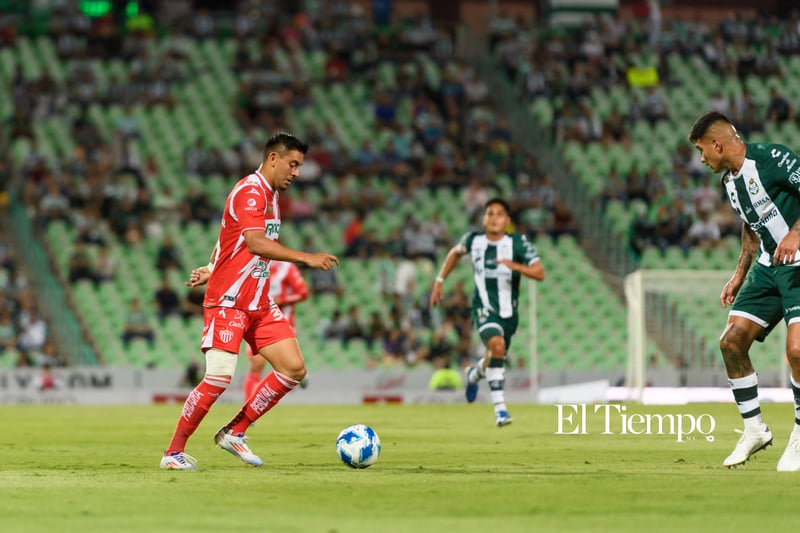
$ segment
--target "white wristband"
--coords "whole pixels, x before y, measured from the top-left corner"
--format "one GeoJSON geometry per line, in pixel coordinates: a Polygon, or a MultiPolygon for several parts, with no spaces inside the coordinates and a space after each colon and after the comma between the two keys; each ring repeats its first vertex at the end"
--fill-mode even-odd
{"type": "Polygon", "coordinates": [[[444,282],[444,278],[442,276],[438,276],[435,278],[435,282],[443,284],[444,282]]]}
{"type": "Polygon", "coordinates": [[[214,263],[210,262],[206,265],[206,268],[210,271],[208,272],[213,272],[214,267],[214,263]]]}

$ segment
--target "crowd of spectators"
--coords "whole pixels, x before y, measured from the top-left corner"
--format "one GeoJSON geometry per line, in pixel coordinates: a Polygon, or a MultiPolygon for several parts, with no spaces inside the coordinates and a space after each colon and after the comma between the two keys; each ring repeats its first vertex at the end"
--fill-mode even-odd
{"type": "MultiPolygon", "coordinates": [[[[289,116],[311,105],[312,86],[357,81],[373,89],[370,94],[374,133],[351,153],[329,123],[313,123],[302,134],[312,146],[295,189],[286,199],[285,214],[298,225],[319,220],[343,227],[343,256],[385,258],[387,275],[401,276],[420,262],[435,262],[442,250],[453,243],[460,228],[449,228],[437,217],[421,221],[411,214],[389,239],[379,240],[363,224],[367,210],[413,200],[444,187],[456,192],[464,206],[465,226],[478,224],[482,204],[497,191],[496,175],[508,176],[515,194],[510,205],[519,230],[532,236],[578,234],[574,217],[556,195],[551,182],[514,136],[506,120],[494,111],[487,86],[469,65],[454,56],[453,33],[420,16],[394,23],[381,12],[371,21],[357,6],[342,2],[321,13],[275,11],[271,6],[241,3],[232,28],[239,44],[232,60],[240,85],[230,108],[244,135],[238,144],[220,149],[209,149],[200,137],[190,144],[184,155],[186,173],[202,179],[214,174],[239,176],[258,165],[264,133],[291,127],[289,116]],[[300,55],[323,52],[326,59],[319,79],[301,67],[300,55]],[[393,85],[381,78],[379,66],[389,62],[397,75],[393,85]],[[427,75],[429,60],[441,66],[439,79],[427,75]],[[363,185],[372,178],[389,183],[388,189],[363,185]],[[280,56],[289,58],[288,66],[276,62],[280,56]]],[[[215,18],[202,11],[187,26],[174,25],[167,36],[158,38],[150,25],[120,31],[107,18],[91,20],[67,7],[50,21],[58,55],[68,71],[62,83],[44,73],[37,79],[25,78],[18,67],[11,86],[15,114],[8,120],[11,139],[30,138],[31,146],[21,168],[22,197],[41,230],[56,219],[75,227],[78,235],[69,262],[67,281],[89,280],[99,284],[114,279],[115,258],[110,256],[109,237],[136,248],[146,239],[163,243],[153,260],[157,269],[186,268],[166,228],[175,222],[212,224],[218,214],[201,187],[192,187],[179,199],[167,187],[155,192],[149,182],[159,169],[140,152],[139,127],[131,106],[175,105],[171,88],[194,74],[187,60],[191,42],[211,38],[217,31],[215,18]],[[70,116],[75,152],[54,167],[47,165],[32,136],[31,123],[57,115],[70,116]],[[104,138],[87,112],[90,104],[122,107],[112,138],[104,138]],[[91,63],[115,55],[128,59],[128,77],[97,80],[91,63]],[[96,39],[106,39],[108,46],[90,46],[96,39]]],[[[585,100],[591,87],[624,83],[626,65],[620,57],[640,57],[648,27],[618,18],[603,21],[578,33],[549,34],[543,40],[526,21],[495,25],[494,48],[509,76],[519,82],[523,99],[543,95],[563,103],[554,122],[554,140],[625,142],[634,120],[668,120],[669,107],[660,88],[654,87],[624,116],[617,112],[602,120],[585,100]]],[[[601,201],[638,202],[633,243],[689,246],[719,239],[713,225],[720,202],[706,197],[706,188],[694,187],[703,175],[689,153],[677,151],[674,179],[682,192],[667,200],[657,175],[610,176],[601,201]]],[[[433,345],[448,339],[468,355],[467,332],[451,307],[437,323],[427,313],[424,293],[415,301],[406,291],[392,292],[391,305],[365,323],[353,308],[331,319],[332,336],[343,339],[363,337],[372,348],[379,331],[383,362],[430,359],[433,345]],[[431,346],[419,349],[419,332],[432,327],[431,346]]],[[[342,294],[343,288],[335,273],[310,272],[312,291],[342,294]]],[[[175,312],[174,287],[153,287],[159,320],[175,312]]],[[[725,62],[702,40],[671,40],[684,54],[701,50],[708,61],[725,62]]],[[[670,83],[660,39],[655,64],[662,84],[670,83]]],[[[770,105],[770,116],[780,120],[792,115],[791,106],[770,105]]],[[[718,29],[722,39],[738,33],[725,23],[718,29]]],[[[188,303],[176,307],[185,316],[188,303]]],[[[386,286],[403,285],[390,279],[386,286]]]]}
{"type": "MultiPolygon", "coordinates": [[[[46,69],[37,77],[24,76],[22,65],[17,64],[10,82],[13,112],[3,133],[10,145],[24,139],[29,146],[17,170],[20,199],[26,206],[38,234],[43,237],[50,222],[59,221],[74,230],[75,241],[71,244],[63,280],[71,284],[87,280],[96,286],[117,279],[115,243],[145,252],[145,241],[158,243],[153,258],[153,266],[160,271],[186,268],[169,229],[177,223],[185,226],[194,221],[207,225],[219,217],[217,210],[201,187],[190,187],[182,197],[175,197],[168,186],[156,191],[152,179],[159,171],[152,157],[142,154],[140,125],[133,111],[134,106],[174,106],[172,87],[185,81],[189,71],[187,47],[192,45],[194,27],[158,40],[151,24],[120,29],[111,16],[91,19],[79,11],[76,3],[63,3],[51,14],[48,35],[52,36],[56,54],[64,69],[63,79],[57,81],[46,69]],[[75,150],[56,161],[48,161],[33,135],[33,123],[64,117],[75,150]],[[120,109],[109,135],[105,136],[91,115],[90,106],[114,106],[120,109]],[[108,79],[100,78],[94,64],[97,60],[123,60],[126,64],[125,75],[113,75],[108,79]]],[[[153,337],[137,325],[137,313],[129,312],[120,334],[125,344],[140,335],[150,341],[153,337]]],[[[164,287],[153,287],[153,297],[144,296],[138,304],[144,314],[155,306],[160,320],[171,314],[161,308],[164,287]]],[[[198,315],[198,296],[189,291],[180,300],[182,317],[198,315]]],[[[187,171],[201,176],[200,169],[191,168],[191,160],[187,160],[187,171]]],[[[3,44],[14,46],[13,33],[3,44]]]]}
{"type": "MultiPolygon", "coordinates": [[[[790,16],[780,18],[773,14],[734,12],[716,23],[663,18],[658,0],[643,2],[633,17],[602,15],[586,21],[578,30],[554,29],[524,20],[500,16],[492,34],[493,52],[501,68],[515,85],[521,103],[526,106],[540,97],[553,104],[551,140],[559,146],[571,141],[581,144],[598,143],[605,149],[612,144],[620,144],[628,151],[634,142],[663,143],[663,139],[632,139],[637,122],[676,124],[690,123],[693,117],[679,116],[670,106],[669,92],[682,83],[668,67],[671,54],[697,64],[696,71],[739,83],[738,94],[716,89],[709,95],[706,108],[696,110],[696,114],[713,109],[729,115],[746,141],[750,134],[764,131],[765,124],[798,120],[798,102],[792,102],[785,93],[785,73],[778,58],[800,54],[800,11],[794,10],[790,16]],[[593,103],[593,91],[609,92],[622,88],[627,105],[602,113],[593,103]],[[762,102],[754,97],[751,84],[755,79],[771,88],[768,100],[762,102]]],[[[726,236],[738,235],[740,226],[709,174],[683,137],[677,145],[666,147],[673,153],[672,166],[667,170],[634,166],[624,173],[612,168],[597,199],[604,208],[612,201],[622,202],[631,215],[630,248],[636,258],[653,245],[663,254],[671,247],[678,247],[686,254],[694,247],[708,251],[721,246],[726,236]]],[[[773,139],[777,142],[791,143],[791,139],[773,139]]]]}
{"type": "MultiPolygon", "coordinates": [[[[66,3],[49,21],[56,53],[65,68],[63,80],[46,73],[30,79],[17,67],[10,84],[14,112],[6,121],[9,140],[27,139],[30,146],[20,167],[21,198],[41,233],[55,220],[76,229],[64,281],[100,284],[115,280],[117,260],[111,241],[144,253],[144,241],[160,243],[151,260],[158,271],[189,268],[168,228],[195,222],[208,226],[218,219],[218,203],[209,198],[201,183],[211,175],[238,177],[258,166],[265,134],[297,126],[297,118],[312,106],[314,88],[354,83],[367,87],[366,103],[372,115],[370,136],[352,149],[330,122],[313,121],[298,133],[312,146],[290,194],[282,196],[284,217],[296,224],[334,225],[342,229],[341,256],[379,260],[385,307],[367,317],[344,297],[349,283],[332,271],[306,271],[313,293],[333,293],[340,305],[318,334],[341,343],[364,342],[375,363],[411,365],[451,354],[462,360],[475,354],[469,324],[467,287],[455,286],[440,313],[428,310],[426,288],[412,285],[419,271],[429,269],[466,228],[479,226],[483,202],[502,191],[498,175],[507,179],[515,195],[509,199],[517,229],[533,238],[578,234],[576,218],[559,198],[551,180],[494,108],[488,86],[471,65],[456,56],[453,28],[439,27],[423,15],[401,19],[379,10],[370,18],[356,3],[334,2],[313,10],[278,11],[270,2],[240,2],[231,31],[238,43],[231,62],[239,85],[229,107],[242,135],[235,145],[211,148],[202,137],[189,140],[184,155],[185,172],[197,183],[178,196],[169,186],[153,187],[159,169],[152,157],[141,151],[141,130],[133,106],[175,106],[175,86],[200,73],[189,61],[191,45],[219,34],[218,19],[204,10],[160,36],[147,17],[121,29],[111,18],[89,19],[66,3]],[[454,192],[464,211],[463,227],[450,227],[437,215],[425,220],[410,213],[389,237],[378,239],[366,220],[372,210],[421,201],[443,189],[454,192]],[[53,166],[35,143],[32,123],[54,117],[67,117],[75,150],[53,166]],[[92,104],[120,108],[110,136],[104,136],[89,111],[92,104]],[[108,79],[99,79],[93,61],[123,58],[127,67],[108,79]],[[325,60],[318,74],[304,66],[317,53],[325,60]]],[[[492,22],[491,44],[501,67],[518,88],[522,103],[542,96],[556,104],[551,136],[554,143],[630,143],[635,123],[673,121],[667,90],[676,83],[667,66],[668,53],[699,58],[720,76],[782,76],[775,54],[800,52],[799,16],[752,20],[734,15],[715,25],[661,20],[654,1],[643,18],[599,17],[577,31],[547,30],[528,21],[499,17],[492,22]],[[601,117],[589,101],[592,89],[629,89],[630,106],[601,117]],[[652,80],[632,88],[632,79],[652,80]]],[[[623,176],[613,167],[597,200],[603,207],[616,200],[631,210],[630,246],[638,256],[649,246],[711,249],[739,227],[717,187],[687,142],[674,147],[671,172],[633,167],[623,176]]],[[[710,96],[709,107],[728,113],[745,134],[762,129],[764,122],[797,120],[796,106],[774,85],[768,105],[762,110],[745,88],[734,100],[719,92],[710,96]]],[[[203,294],[179,295],[166,276],[143,306],[154,310],[159,322],[172,315],[194,317],[203,294]]],[[[13,35],[4,35],[2,46],[13,46],[13,35]]]]}
{"type": "MultiPolygon", "coordinates": [[[[20,169],[21,196],[41,233],[55,220],[77,230],[64,281],[100,284],[116,279],[112,241],[143,252],[145,241],[162,243],[152,262],[158,270],[187,268],[167,228],[195,221],[211,225],[219,216],[200,183],[210,175],[241,176],[259,165],[265,134],[293,126],[290,117],[310,105],[313,86],[359,82],[370,88],[368,96],[374,130],[358,149],[351,152],[330,123],[313,123],[299,134],[312,146],[292,193],[284,196],[283,214],[297,223],[335,224],[342,229],[342,256],[380,259],[387,265],[388,287],[403,287],[398,291],[386,291],[390,304],[366,323],[358,308],[340,312],[350,327],[333,335],[345,342],[361,336],[384,363],[415,364],[443,353],[448,342],[461,357],[470,356],[469,329],[450,305],[441,316],[430,316],[424,291],[409,291],[403,282],[436,261],[463,229],[479,224],[483,202],[500,191],[495,176],[507,175],[513,187],[525,190],[511,202],[519,230],[535,236],[577,233],[573,217],[558,200],[549,181],[513,135],[506,120],[494,112],[488,88],[471,66],[455,57],[452,30],[436,27],[425,15],[396,20],[380,12],[371,19],[355,4],[336,2],[319,12],[277,11],[269,3],[241,2],[232,30],[239,44],[232,61],[240,85],[230,107],[243,136],[235,145],[211,148],[202,137],[190,141],[184,155],[185,171],[199,183],[179,198],[167,187],[155,190],[152,179],[159,171],[153,158],[143,153],[134,106],[175,106],[174,87],[197,73],[188,60],[188,46],[218,34],[217,19],[203,11],[186,24],[173,24],[168,34],[160,37],[148,23],[119,29],[112,18],[89,19],[66,4],[50,22],[57,54],[66,70],[62,81],[45,74],[31,80],[18,68],[11,84],[15,112],[9,121],[11,141],[28,138],[30,145],[20,169]],[[464,205],[464,227],[450,228],[437,216],[424,221],[411,214],[389,239],[379,239],[363,224],[367,210],[417,200],[444,187],[454,192],[464,205]],[[33,138],[32,123],[58,116],[68,117],[75,150],[56,165],[49,164],[33,138]],[[109,139],[89,113],[91,105],[114,106],[121,110],[109,139]],[[108,79],[98,79],[92,61],[124,57],[127,70],[108,79]],[[302,69],[300,56],[318,53],[325,56],[321,77],[302,69]],[[380,77],[381,66],[389,63],[396,75],[394,84],[380,77]],[[441,66],[438,78],[427,74],[431,63],[441,66]],[[278,63],[278,57],[288,57],[288,65],[278,63]],[[106,46],[92,46],[100,38],[106,46]]],[[[186,316],[186,305],[175,306],[174,287],[153,287],[154,300],[139,302],[148,309],[152,301],[159,321],[176,312],[186,316]]],[[[347,283],[334,272],[307,272],[312,290],[342,295],[347,283]]]]}
{"type": "Polygon", "coordinates": [[[50,328],[39,307],[39,302],[30,286],[28,273],[23,268],[7,242],[1,242],[0,247],[0,360],[3,360],[3,366],[15,366],[19,367],[40,366],[58,367],[69,363],[50,334],[50,328]]]}
{"type": "MultiPolygon", "coordinates": [[[[414,278],[418,270],[431,268],[465,228],[479,226],[485,200],[504,191],[498,186],[497,175],[508,176],[511,189],[524,191],[510,202],[518,231],[536,236],[578,235],[574,217],[554,192],[550,180],[514,136],[507,121],[495,111],[488,87],[472,66],[454,56],[453,32],[420,15],[390,25],[369,19],[356,5],[319,16],[298,12],[285,24],[269,29],[278,18],[266,18],[266,33],[255,35],[257,46],[241,42],[235,56],[236,71],[242,74],[233,112],[243,132],[290,127],[292,114],[298,115],[313,105],[311,95],[315,85],[353,83],[369,87],[367,104],[372,114],[370,136],[351,151],[331,123],[312,121],[304,133],[311,147],[284,212],[301,223],[313,218],[342,227],[343,256],[380,259],[382,266],[382,293],[389,304],[381,311],[364,318],[360,309],[343,302],[321,329],[321,337],[339,339],[345,347],[352,341],[365,343],[376,363],[413,365],[448,353],[464,360],[475,354],[468,321],[469,298],[462,298],[460,312],[449,304],[441,315],[429,313],[425,288],[406,289],[405,280],[414,278]],[[451,228],[437,215],[425,220],[409,213],[394,233],[379,240],[365,219],[375,209],[420,202],[443,188],[452,191],[463,205],[463,226],[451,228]],[[303,67],[302,57],[322,52],[326,60],[318,76],[303,67]],[[321,193],[317,204],[308,201],[315,189],[321,193]],[[383,76],[387,63],[393,75],[383,76]],[[288,67],[277,59],[287,57],[288,67]]],[[[331,273],[310,272],[312,291],[340,293],[344,290],[331,273]]]]}
{"type": "MultiPolygon", "coordinates": [[[[274,2],[239,2],[230,31],[237,43],[232,62],[238,85],[229,108],[243,136],[233,145],[212,148],[202,137],[189,139],[183,157],[186,174],[196,183],[178,196],[170,187],[152,186],[160,170],[151,155],[142,152],[141,129],[133,107],[176,106],[176,86],[202,73],[189,60],[190,46],[218,35],[220,19],[204,9],[160,35],[146,14],[122,28],[111,18],[89,19],[67,2],[51,17],[48,31],[65,71],[60,79],[45,71],[31,79],[17,66],[9,85],[13,106],[4,133],[11,143],[25,138],[30,146],[19,169],[20,197],[42,235],[55,220],[76,230],[63,281],[101,284],[116,280],[116,245],[151,254],[153,267],[161,272],[190,268],[169,228],[194,222],[209,226],[217,221],[219,202],[208,197],[202,182],[215,174],[233,180],[259,166],[265,135],[282,129],[294,130],[299,116],[313,107],[314,88],[356,83],[365,87],[372,131],[353,149],[330,122],[313,121],[297,133],[311,145],[299,178],[282,200],[284,217],[301,228],[305,223],[342,228],[341,256],[379,261],[382,308],[368,314],[345,296],[352,283],[335,271],[305,271],[313,294],[333,294],[338,305],[317,334],[344,347],[363,342],[373,364],[414,365],[426,360],[441,368],[454,359],[462,364],[477,351],[469,321],[470,289],[459,283],[449,289],[442,310],[428,310],[426,287],[415,287],[419,272],[428,272],[465,228],[478,226],[484,201],[501,192],[499,176],[506,178],[515,195],[509,199],[517,230],[536,238],[579,234],[576,219],[555,191],[554,185],[494,107],[487,84],[470,64],[456,56],[453,28],[440,27],[423,15],[401,19],[379,9],[370,17],[354,2],[319,3],[318,11],[291,7],[279,12],[274,2]],[[421,201],[443,190],[454,192],[464,211],[463,227],[450,227],[437,215],[424,220],[410,213],[389,237],[379,239],[368,225],[369,212],[421,201]],[[52,165],[34,141],[33,123],[66,116],[74,150],[52,165]],[[120,109],[109,136],[102,134],[90,111],[93,104],[120,109]],[[108,79],[99,78],[93,61],[115,59],[127,66],[108,79]],[[324,59],[320,73],[308,69],[306,58],[320,53],[324,59]],[[154,252],[144,242],[159,242],[154,252]]],[[[783,77],[778,56],[800,52],[800,14],[784,18],[732,15],[717,24],[661,20],[657,1],[640,18],[598,17],[577,31],[549,30],[530,21],[499,17],[491,22],[493,52],[525,105],[540,97],[554,104],[551,138],[558,146],[569,142],[631,145],[636,123],[671,124],[675,119],[668,92],[678,84],[666,61],[670,53],[701,61],[722,78],[783,77]],[[592,90],[626,89],[629,105],[603,116],[591,104],[592,90]]],[[[671,247],[713,249],[728,235],[738,234],[739,223],[689,144],[683,141],[674,147],[670,171],[635,166],[624,173],[612,167],[596,200],[603,207],[619,201],[631,211],[630,247],[637,256],[653,245],[664,253],[671,247]]],[[[64,365],[15,261],[6,255],[0,271],[0,357],[18,353],[18,364],[64,365]]],[[[155,335],[144,306],[161,322],[175,315],[187,320],[201,311],[202,291],[179,292],[166,277],[130,307],[122,335],[126,343],[139,336],[152,343],[155,335]]],[[[744,83],[741,94],[712,93],[707,106],[730,115],[744,136],[763,130],[765,124],[800,120],[799,107],[774,83],[768,103],[757,102],[744,83]]],[[[7,183],[10,173],[8,162],[0,161],[0,184],[7,183]]],[[[14,46],[14,33],[2,30],[0,46],[14,46]]]]}
{"type": "MultiPolygon", "coordinates": [[[[322,334],[346,343],[364,342],[379,362],[413,364],[447,351],[467,358],[474,350],[462,319],[469,300],[447,306],[441,316],[428,312],[424,289],[396,289],[415,272],[435,262],[465,228],[479,224],[482,202],[500,191],[498,176],[506,177],[515,195],[510,200],[517,229],[535,238],[578,234],[576,218],[559,198],[552,183],[494,107],[488,87],[471,65],[456,56],[453,29],[440,27],[423,15],[400,20],[381,12],[370,18],[356,3],[333,2],[317,11],[294,8],[280,12],[268,2],[240,2],[231,31],[238,43],[232,59],[238,87],[229,106],[243,137],[232,146],[210,147],[203,138],[191,139],[184,155],[186,173],[199,181],[218,174],[234,179],[258,166],[265,133],[297,127],[297,118],[313,106],[314,88],[354,83],[367,87],[366,102],[372,115],[370,136],[352,148],[329,121],[313,121],[298,133],[312,146],[297,182],[284,198],[284,216],[296,224],[334,225],[342,229],[341,255],[385,262],[385,309],[366,317],[344,297],[348,284],[334,272],[305,272],[315,293],[335,293],[341,305],[322,334]],[[380,239],[368,228],[369,211],[415,201],[441,190],[453,191],[463,205],[464,227],[450,227],[439,218],[422,219],[410,214],[390,237],[380,239]],[[307,58],[319,53],[325,59],[320,72],[307,69],[307,58]]],[[[71,10],[51,20],[57,54],[67,67],[63,81],[45,74],[35,80],[16,72],[11,87],[15,113],[8,120],[10,138],[28,137],[32,143],[21,169],[22,197],[42,230],[54,219],[72,225],[78,232],[67,279],[103,283],[114,278],[114,257],[108,257],[108,238],[136,248],[145,240],[163,243],[153,262],[158,269],[186,269],[167,228],[196,221],[209,226],[218,218],[217,202],[210,200],[200,184],[177,197],[169,188],[154,191],[151,178],[160,171],[141,147],[133,106],[175,106],[174,86],[200,73],[188,60],[188,46],[219,34],[219,19],[204,11],[160,36],[148,25],[109,32],[109,20],[90,20],[71,10]],[[30,132],[33,121],[68,115],[76,150],[56,166],[47,165],[30,132]],[[90,104],[122,108],[111,138],[105,138],[89,115],[90,104]],[[111,55],[126,58],[125,77],[98,80],[91,62],[111,55]],[[94,39],[115,34],[111,48],[91,46],[94,39]]],[[[525,104],[543,96],[556,105],[551,137],[559,145],[569,142],[630,145],[637,122],[672,124],[676,119],[668,94],[678,84],[666,61],[670,53],[701,61],[719,76],[745,80],[755,76],[779,80],[784,74],[777,56],[800,53],[800,14],[785,18],[733,15],[715,24],[660,19],[656,1],[641,18],[599,17],[576,31],[550,30],[526,20],[493,20],[492,50],[525,104]],[[601,116],[591,104],[592,90],[626,89],[630,105],[601,116]]],[[[631,211],[630,246],[635,255],[654,245],[664,253],[669,247],[715,249],[727,235],[738,234],[739,223],[690,145],[683,141],[673,148],[670,171],[635,166],[623,173],[613,167],[596,199],[603,206],[620,201],[631,211]]],[[[712,93],[707,106],[730,115],[745,137],[771,123],[799,120],[798,106],[774,83],[767,103],[756,101],[744,83],[741,94],[712,93]]],[[[158,303],[158,318],[185,311],[183,305],[158,303]]]]}

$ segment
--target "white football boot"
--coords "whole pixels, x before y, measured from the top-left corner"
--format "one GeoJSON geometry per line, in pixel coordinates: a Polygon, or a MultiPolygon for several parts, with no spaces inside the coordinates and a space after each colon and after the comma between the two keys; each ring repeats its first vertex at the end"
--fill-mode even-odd
{"type": "Polygon", "coordinates": [[[772,444],[773,440],[772,434],[766,425],[762,425],[761,431],[754,431],[745,429],[731,454],[724,460],[723,465],[728,468],[734,467],[744,463],[754,454],[772,444]]]}
{"type": "Polygon", "coordinates": [[[784,472],[789,472],[800,471],[800,428],[796,424],[792,432],[787,446],[777,465],[777,471],[784,472]]]}
{"type": "Polygon", "coordinates": [[[160,464],[160,468],[165,469],[181,470],[182,469],[196,469],[197,460],[184,452],[172,452],[174,453],[164,455],[161,460],[160,464]]]}
{"type": "Polygon", "coordinates": [[[223,428],[216,433],[214,439],[216,444],[238,458],[245,463],[255,466],[263,466],[263,460],[251,451],[247,445],[247,437],[243,434],[234,435],[229,429],[223,428]]]}

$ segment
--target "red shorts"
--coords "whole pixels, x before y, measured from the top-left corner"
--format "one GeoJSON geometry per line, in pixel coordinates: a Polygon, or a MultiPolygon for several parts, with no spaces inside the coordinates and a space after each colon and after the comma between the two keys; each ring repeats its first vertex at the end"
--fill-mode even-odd
{"type": "Polygon", "coordinates": [[[262,348],[271,345],[288,338],[296,338],[295,331],[278,306],[273,306],[267,310],[261,311],[244,311],[237,309],[218,307],[204,309],[204,326],[201,347],[204,352],[211,348],[215,348],[232,353],[239,353],[242,340],[246,341],[256,352],[262,348]]]}

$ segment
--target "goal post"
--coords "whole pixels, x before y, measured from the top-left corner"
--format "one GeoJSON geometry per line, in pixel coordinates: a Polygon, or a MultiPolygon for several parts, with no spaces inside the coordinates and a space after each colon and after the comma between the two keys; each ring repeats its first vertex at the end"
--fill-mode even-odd
{"type": "MultiPolygon", "coordinates": [[[[624,281],[624,291],[626,300],[628,340],[625,385],[630,400],[640,401],[649,381],[648,376],[651,367],[648,355],[652,350],[656,355],[656,367],[660,366],[673,376],[680,370],[694,382],[703,381],[698,377],[705,371],[717,377],[726,375],[718,345],[718,339],[725,326],[729,309],[723,309],[718,299],[724,285],[733,272],[725,270],[653,270],[641,269],[627,275],[624,281]]],[[[762,369],[769,372],[769,379],[779,385],[785,385],[785,327],[779,327],[767,337],[762,347],[761,343],[754,344],[754,363],[761,373],[762,369]]]]}
{"type": "Polygon", "coordinates": [[[631,394],[631,398],[640,402],[645,383],[645,371],[643,362],[646,351],[646,341],[647,337],[644,307],[645,303],[644,284],[644,271],[638,270],[625,277],[624,287],[627,309],[627,318],[628,340],[627,359],[625,385],[631,394]]]}
{"type": "Polygon", "coordinates": [[[528,312],[528,344],[527,348],[530,360],[530,389],[533,402],[537,403],[539,396],[539,363],[538,336],[538,328],[537,281],[532,279],[527,282],[528,312]]]}

